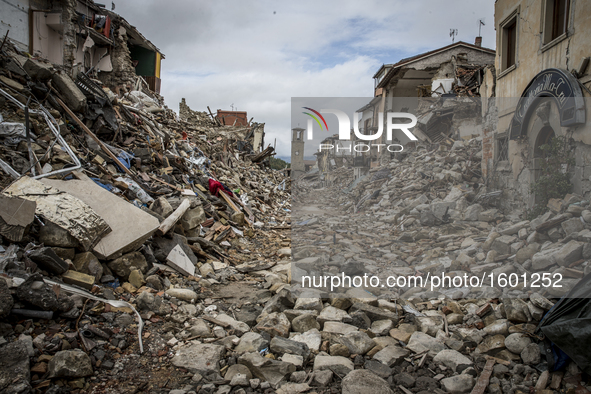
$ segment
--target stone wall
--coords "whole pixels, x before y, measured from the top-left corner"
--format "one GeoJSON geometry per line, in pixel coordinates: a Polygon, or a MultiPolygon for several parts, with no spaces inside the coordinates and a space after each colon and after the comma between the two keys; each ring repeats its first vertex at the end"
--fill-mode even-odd
{"type": "Polygon", "coordinates": [[[201,124],[208,123],[215,124],[215,122],[211,119],[210,115],[205,112],[196,111],[192,110],[186,103],[185,97],[181,101],[179,104],[179,115],[180,119],[188,122],[194,124],[201,124]]]}
{"type": "Polygon", "coordinates": [[[119,87],[126,87],[128,88],[134,85],[137,78],[132,62],[130,51],[127,45],[127,34],[126,29],[122,26],[116,26],[114,30],[114,35],[113,39],[114,43],[114,47],[111,52],[111,61],[113,68],[113,72],[103,72],[99,73],[99,79],[105,84],[111,88],[116,90],[119,87]]]}
{"type": "Polygon", "coordinates": [[[63,65],[69,73],[71,72],[76,59],[77,44],[76,29],[76,24],[72,21],[76,19],[76,12],[77,0],[61,0],[62,6],[62,19],[64,23],[63,32],[63,65]]]}
{"type": "Polygon", "coordinates": [[[486,113],[483,119],[483,138],[482,147],[483,151],[482,164],[482,177],[487,180],[490,170],[491,172],[494,160],[494,135],[496,131],[495,126],[498,120],[498,113],[496,110],[495,102],[494,98],[489,98],[487,99],[483,99],[482,106],[486,103],[488,108],[485,108],[486,113]]]}
{"type": "Polygon", "coordinates": [[[404,67],[420,70],[439,69],[442,64],[449,62],[452,56],[456,57],[461,54],[466,54],[467,58],[465,61],[457,63],[463,63],[479,65],[489,65],[494,63],[495,55],[492,53],[483,49],[470,48],[468,47],[460,46],[442,52],[438,54],[419,60],[411,62],[404,67]]]}

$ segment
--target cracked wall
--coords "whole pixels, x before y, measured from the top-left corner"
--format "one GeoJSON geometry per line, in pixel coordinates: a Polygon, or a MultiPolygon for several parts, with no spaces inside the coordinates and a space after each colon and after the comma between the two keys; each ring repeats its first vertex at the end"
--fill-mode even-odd
{"type": "Polygon", "coordinates": [[[135,70],[133,66],[130,51],[127,44],[128,39],[126,29],[122,26],[115,26],[113,39],[114,43],[114,46],[111,52],[111,60],[113,71],[109,72],[103,72],[99,73],[99,79],[108,86],[116,90],[119,88],[124,87],[128,89],[133,86],[137,78],[135,70]]]}

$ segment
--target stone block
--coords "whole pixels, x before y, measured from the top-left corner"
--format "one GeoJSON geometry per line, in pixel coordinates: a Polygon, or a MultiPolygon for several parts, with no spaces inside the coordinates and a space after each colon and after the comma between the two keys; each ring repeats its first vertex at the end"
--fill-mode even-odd
{"type": "Polygon", "coordinates": [[[70,270],[62,275],[62,279],[64,283],[78,286],[86,289],[91,290],[95,282],[95,277],[90,275],[70,270]]]}

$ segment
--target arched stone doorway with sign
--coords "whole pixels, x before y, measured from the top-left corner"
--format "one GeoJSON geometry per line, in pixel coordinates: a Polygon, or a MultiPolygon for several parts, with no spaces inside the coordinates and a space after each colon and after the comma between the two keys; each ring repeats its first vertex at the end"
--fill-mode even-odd
{"type": "MultiPolygon", "coordinates": [[[[517,105],[511,122],[509,134],[510,140],[527,141],[527,152],[522,152],[527,157],[526,164],[529,174],[529,184],[539,179],[546,158],[543,151],[540,147],[551,142],[552,138],[563,136],[568,128],[585,124],[585,105],[582,92],[578,82],[571,73],[565,70],[553,68],[544,70],[536,75],[530,82],[522,94],[517,105]]],[[[528,207],[533,207],[540,199],[540,195],[528,195],[528,207]]]]}

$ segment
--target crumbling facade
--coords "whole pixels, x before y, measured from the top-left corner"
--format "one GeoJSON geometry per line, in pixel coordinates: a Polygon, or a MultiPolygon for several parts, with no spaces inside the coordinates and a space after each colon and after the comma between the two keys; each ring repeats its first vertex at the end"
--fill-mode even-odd
{"type": "MultiPolygon", "coordinates": [[[[435,144],[451,138],[472,138],[482,135],[480,102],[472,100],[462,100],[457,97],[480,97],[480,90],[485,75],[494,71],[495,50],[481,47],[481,40],[479,36],[474,45],[463,42],[459,42],[434,50],[401,60],[394,64],[383,64],[374,76],[375,99],[357,111],[361,114],[358,126],[361,133],[367,135],[375,134],[379,129],[380,123],[383,130],[387,127],[387,112],[408,112],[418,115],[418,126],[412,132],[420,140],[435,144]],[[384,114],[382,119],[379,114],[384,114]]],[[[394,157],[396,153],[385,150],[374,150],[357,153],[355,158],[356,178],[367,173],[368,169],[394,157]]],[[[410,141],[408,137],[399,131],[394,131],[394,143],[405,144],[410,141]]],[[[374,144],[390,144],[385,132],[374,144]]]]}
{"type": "MultiPolygon", "coordinates": [[[[496,101],[490,103],[487,116],[490,123],[484,135],[483,146],[483,173],[486,174],[489,188],[503,190],[503,203],[510,207],[533,206],[536,202],[536,195],[530,194],[530,185],[536,181],[544,159],[540,147],[555,137],[565,137],[576,164],[566,169],[572,176],[573,192],[589,198],[591,192],[591,150],[590,127],[587,120],[589,89],[591,78],[588,69],[589,57],[591,53],[591,25],[587,22],[591,16],[591,4],[583,1],[540,0],[532,2],[502,0],[495,3],[495,24],[497,32],[496,79],[496,101]]],[[[494,95],[489,92],[486,97],[494,95]]]]}
{"type": "Polygon", "coordinates": [[[20,49],[36,57],[45,59],[55,65],[59,65],[74,78],[79,73],[90,73],[115,91],[122,87],[128,91],[137,90],[137,77],[142,75],[151,91],[160,93],[160,64],[164,56],[157,47],[148,40],[122,17],[89,0],[63,0],[59,1],[37,0],[20,1],[16,0],[5,0],[0,7],[2,21],[0,25],[0,34],[8,39],[20,49]]]}
{"type": "Polygon", "coordinates": [[[194,124],[203,124],[209,121],[210,125],[214,125],[217,123],[205,112],[195,111],[190,108],[187,104],[185,98],[183,98],[179,104],[179,116],[181,120],[194,124]]]}

